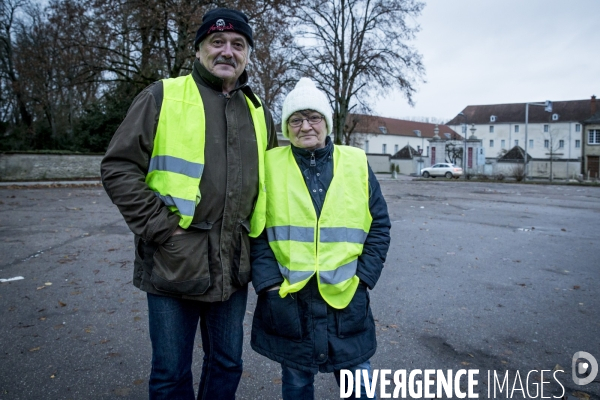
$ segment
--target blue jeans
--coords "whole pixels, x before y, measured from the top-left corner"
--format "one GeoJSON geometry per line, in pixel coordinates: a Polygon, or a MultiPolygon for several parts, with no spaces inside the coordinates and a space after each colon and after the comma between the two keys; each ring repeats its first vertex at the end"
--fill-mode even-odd
{"type": "MultiPolygon", "coordinates": [[[[296,369],[288,367],[282,365],[282,394],[283,400],[314,400],[314,374],[296,369]]],[[[369,380],[372,384],[372,379],[370,361],[369,360],[348,369],[352,371],[368,369],[369,380]]],[[[361,397],[356,397],[356,392],[349,398],[367,399],[364,383],[361,379],[361,397]]],[[[338,387],[340,384],[340,373],[337,369],[334,373],[338,387]]]]}
{"type": "Polygon", "coordinates": [[[233,294],[227,301],[214,303],[185,300],[148,293],[149,328],[152,345],[152,368],[149,383],[149,400],[194,400],[193,378],[191,368],[194,342],[199,320],[204,354],[202,370],[197,399],[233,399],[243,371],[242,359],[243,331],[243,322],[246,306],[248,290],[246,286],[233,294]]]}

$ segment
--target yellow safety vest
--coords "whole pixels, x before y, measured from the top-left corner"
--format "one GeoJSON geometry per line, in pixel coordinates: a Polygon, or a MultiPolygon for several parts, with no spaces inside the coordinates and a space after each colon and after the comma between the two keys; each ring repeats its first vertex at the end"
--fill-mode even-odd
{"type": "MultiPolygon", "coordinates": [[[[146,183],[169,208],[173,212],[181,216],[179,226],[185,229],[191,224],[196,207],[200,201],[200,182],[204,167],[205,129],[205,116],[203,102],[196,84],[191,74],[185,76],[163,80],[163,90],[164,94],[148,173],[146,177],[146,183]]],[[[267,143],[267,127],[263,109],[255,108],[251,100],[246,98],[254,125],[258,151],[259,177],[259,185],[258,196],[251,219],[251,236],[256,238],[264,229],[266,197],[265,191],[264,155],[267,143]]]]}
{"type": "Polygon", "coordinates": [[[316,272],[319,290],[324,300],[335,309],[344,309],[353,297],[359,282],[356,272],[358,256],[362,253],[364,242],[370,229],[372,218],[369,209],[368,165],[366,155],[361,149],[345,146],[334,146],[334,169],[333,178],[326,195],[321,214],[318,219],[306,184],[289,146],[267,150],[265,161],[267,176],[267,195],[266,228],[270,247],[273,251],[284,279],[279,292],[281,297],[301,290],[316,272]]]}

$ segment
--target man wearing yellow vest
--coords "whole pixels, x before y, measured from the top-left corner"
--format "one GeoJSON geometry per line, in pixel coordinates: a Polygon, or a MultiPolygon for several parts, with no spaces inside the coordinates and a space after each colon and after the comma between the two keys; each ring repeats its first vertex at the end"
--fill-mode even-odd
{"type": "Polygon", "coordinates": [[[197,399],[233,399],[242,373],[243,320],[247,301],[247,285],[251,277],[248,235],[257,236],[264,228],[265,190],[264,158],[265,150],[276,146],[277,139],[271,115],[247,84],[248,76],[245,70],[253,43],[252,31],[246,15],[236,10],[214,9],[205,14],[194,43],[197,58],[190,75],[159,81],[149,86],[137,96],[111,142],[101,165],[103,184],[112,201],[116,204],[135,236],[134,285],[147,293],[150,337],[152,344],[152,368],[149,381],[149,399],[195,399],[191,368],[195,334],[200,324],[204,358],[197,399]]]}
{"type": "MultiPolygon", "coordinates": [[[[329,135],[332,128],[332,112],[325,94],[317,89],[313,81],[303,77],[284,100],[282,112],[282,134],[290,139],[290,146],[269,150],[265,156],[267,200],[265,232],[252,241],[253,286],[259,295],[253,320],[251,343],[253,350],[282,364],[282,394],[284,400],[314,399],[314,375],[318,372],[333,372],[339,385],[341,369],[370,371],[370,359],[376,350],[375,326],[369,303],[368,289],[373,289],[381,273],[390,243],[390,222],[386,205],[378,181],[368,165],[366,155],[361,149],[345,146],[334,146],[329,135]]],[[[355,397],[367,399],[363,381],[362,393],[354,393],[355,397]]]]}

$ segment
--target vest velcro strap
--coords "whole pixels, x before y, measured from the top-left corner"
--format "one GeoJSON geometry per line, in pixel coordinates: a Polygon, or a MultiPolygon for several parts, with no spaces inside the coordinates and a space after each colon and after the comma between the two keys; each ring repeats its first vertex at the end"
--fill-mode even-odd
{"type": "Polygon", "coordinates": [[[333,270],[327,271],[319,271],[320,283],[335,285],[350,279],[355,276],[357,268],[357,259],[352,261],[333,270]]]}
{"type": "Polygon", "coordinates": [[[160,198],[164,203],[165,205],[170,206],[175,206],[181,215],[186,216],[193,216],[195,211],[196,204],[195,202],[167,195],[162,195],[158,192],[154,192],[156,196],[160,198]]]}
{"type": "Polygon", "coordinates": [[[314,274],[314,271],[292,271],[288,268],[278,263],[279,269],[281,274],[289,283],[291,285],[307,280],[314,274]]]}
{"type": "Polygon", "coordinates": [[[289,225],[287,226],[275,226],[267,228],[267,233],[269,242],[278,241],[286,241],[309,242],[314,242],[314,228],[310,227],[306,227],[294,226],[289,225]]]}
{"type": "Polygon", "coordinates": [[[190,162],[180,158],[162,155],[163,156],[153,156],[150,161],[149,166],[149,173],[156,170],[176,173],[185,175],[193,178],[197,178],[201,177],[203,171],[204,165],[199,163],[190,162]]]}
{"type": "Polygon", "coordinates": [[[323,243],[328,242],[345,242],[363,244],[367,237],[367,233],[361,229],[354,228],[338,227],[328,227],[324,228],[320,228],[319,241],[323,243]]]}

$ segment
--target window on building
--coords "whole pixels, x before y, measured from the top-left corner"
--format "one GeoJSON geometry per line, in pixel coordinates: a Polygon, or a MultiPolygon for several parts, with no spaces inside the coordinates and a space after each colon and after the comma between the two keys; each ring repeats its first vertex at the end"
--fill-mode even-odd
{"type": "Polygon", "coordinates": [[[490,118],[490,122],[496,122],[496,117],[495,115],[491,115],[490,118]]]}
{"type": "Polygon", "coordinates": [[[575,148],[580,148],[581,146],[581,141],[579,140],[575,140],[575,148]]]}
{"type": "Polygon", "coordinates": [[[387,134],[387,128],[384,126],[379,126],[379,130],[384,134],[387,134]]]}
{"type": "Polygon", "coordinates": [[[564,140],[559,140],[559,148],[564,148],[564,140]]]}
{"type": "Polygon", "coordinates": [[[369,140],[365,140],[365,153],[368,153],[369,151],[369,140]]]}
{"type": "Polygon", "coordinates": [[[515,125],[514,128],[514,132],[517,133],[519,132],[519,125],[515,125]]]}
{"type": "Polygon", "coordinates": [[[544,140],[544,148],[549,148],[549,140],[545,139],[547,140],[544,140]]]}
{"type": "Polygon", "coordinates": [[[559,115],[555,113],[555,114],[552,115],[552,119],[553,121],[557,121],[559,119],[559,115]]]}
{"type": "Polygon", "coordinates": [[[530,139],[529,140],[528,146],[531,150],[534,146],[534,140],[530,139]]]}
{"type": "Polygon", "coordinates": [[[494,133],[494,126],[489,126],[489,133],[494,133]]]}
{"type": "Polygon", "coordinates": [[[394,154],[395,154],[397,153],[399,149],[399,145],[397,144],[395,144],[394,147],[394,154]]]}
{"type": "Polygon", "coordinates": [[[575,127],[575,132],[580,132],[581,130],[581,124],[576,124],[575,127]]]}
{"type": "Polygon", "coordinates": [[[494,147],[494,140],[490,140],[489,142],[489,146],[490,148],[494,147]]]}
{"type": "Polygon", "coordinates": [[[600,144],[600,130],[589,130],[588,133],[588,144],[600,144]]]}
{"type": "Polygon", "coordinates": [[[519,145],[519,141],[518,140],[514,140],[514,146],[518,146],[519,145]]]}
{"type": "Polygon", "coordinates": [[[505,140],[503,140],[505,139],[501,140],[501,147],[504,148],[506,147],[505,140]]]}
{"type": "Polygon", "coordinates": [[[544,132],[549,132],[549,125],[547,124],[545,124],[543,128],[544,130],[544,132]]]}
{"type": "Polygon", "coordinates": [[[387,150],[387,144],[382,144],[382,154],[386,154],[387,150]]]}

